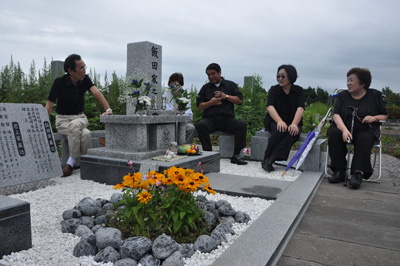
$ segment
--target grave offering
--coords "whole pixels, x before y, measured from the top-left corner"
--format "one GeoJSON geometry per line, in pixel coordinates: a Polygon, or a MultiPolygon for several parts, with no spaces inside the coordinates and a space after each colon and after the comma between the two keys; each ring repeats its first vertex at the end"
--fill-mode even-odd
{"type": "Polygon", "coordinates": [[[60,162],[55,143],[51,126],[46,109],[41,104],[18,104],[0,103],[0,194],[6,195],[24,192],[46,186],[50,177],[62,176],[60,162]]]}

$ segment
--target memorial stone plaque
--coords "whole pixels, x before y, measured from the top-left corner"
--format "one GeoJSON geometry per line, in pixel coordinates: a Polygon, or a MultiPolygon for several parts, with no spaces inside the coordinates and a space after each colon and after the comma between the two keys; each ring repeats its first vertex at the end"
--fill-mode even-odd
{"type": "Polygon", "coordinates": [[[18,104],[0,103],[0,194],[12,194],[6,192],[11,189],[13,193],[25,191],[29,189],[23,189],[25,183],[30,189],[34,189],[33,183],[62,175],[60,162],[51,126],[46,109],[41,104],[18,104]]]}
{"type": "MultiPolygon", "coordinates": [[[[139,79],[143,78],[145,82],[150,82],[151,86],[156,89],[156,94],[149,95],[154,102],[155,99],[156,105],[156,109],[161,109],[162,102],[161,101],[161,90],[162,50],[162,46],[146,41],[142,42],[130,43],[127,46],[127,72],[126,76],[128,83],[133,79],[141,80],[139,79]]],[[[126,114],[130,115],[134,114],[135,105],[128,101],[126,114]]]]}

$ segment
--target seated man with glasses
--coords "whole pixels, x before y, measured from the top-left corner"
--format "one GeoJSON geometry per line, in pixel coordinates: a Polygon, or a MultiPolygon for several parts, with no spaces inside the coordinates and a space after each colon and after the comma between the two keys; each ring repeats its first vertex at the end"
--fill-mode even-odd
{"type": "Polygon", "coordinates": [[[290,65],[281,65],[278,69],[277,78],[278,84],[271,87],[268,93],[267,106],[268,113],[265,119],[265,129],[271,133],[262,163],[262,168],[268,172],[274,171],[273,165],[276,160],[287,160],[292,146],[299,138],[301,132],[302,122],[302,116],[305,109],[305,97],[303,88],[294,84],[297,79],[297,72],[294,66],[290,65]]]}
{"type": "Polygon", "coordinates": [[[111,115],[112,111],[107,101],[103,95],[93,83],[86,73],[86,65],[79,55],[73,54],[67,57],[64,63],[64,70],[66,73],[63,77],[56,78],[50,91],[46,107],[49,117],[52,111],[54,103],[57,102],[56,109],[56,126],[58,133],[67,136],[70,155],[68,160],[62,169],[63,171],[63,177],[71,175],[75,164],[75,159],[82,155],[87,154],[87,150],[91,147],[91,135],[88,129],[88,119],[84,113],[85,101],[85,94],[87,90],[93,94],[106,111],[101,115],[111,115]]]}

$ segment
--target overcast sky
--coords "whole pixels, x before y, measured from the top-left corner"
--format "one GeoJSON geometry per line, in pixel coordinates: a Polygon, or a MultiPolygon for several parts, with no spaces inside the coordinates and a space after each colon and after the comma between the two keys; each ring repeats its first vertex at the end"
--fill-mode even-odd
{"type": "Polygon", "coordinates": [[[278,66],[282,64],[291,64],[296,67],[299,77],[296,84],[305,87],[320,87],[326,90],[346,87],[346,73],[352,67],[366,67],[370,69],[373,77],[371,87],[379,89],[389,86],[392,91],[400,93],[400,0],[282,0],[278,1],[270,0],[245,1],[231,0],[196,0],[136,0],[94,1],[70,0],[66,1],[52,0],[0,0],[0,67],[9,64],[12,55],[14,62],[19,62],[24,72],[28,73],[33,59],[38,69],[43,66],[44,58],[49,62],[53,60],[64,60],[71,52],[80,54],[88,67],[100,74],[102,80],[106,71],[109,77],[114,70],[121,78],[126,75],[127,43],[148,41],[161,45],[163,55],[162,81],[166,83],[170,74],[177,71],[182,72],[185,78],[185,89],[193,84],[198,90],[208,80],[204,70],[208,64],[213,62],[220,63],[223,77],[243,85],[244,76],[256,74],[262,76],[263,86],[268,89],[276,83],[275,77],[278,66]]]}

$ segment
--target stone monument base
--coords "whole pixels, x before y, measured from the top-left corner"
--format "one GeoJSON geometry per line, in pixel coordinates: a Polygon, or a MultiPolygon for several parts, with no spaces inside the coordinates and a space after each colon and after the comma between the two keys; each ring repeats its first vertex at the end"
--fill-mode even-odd
{"type": "Polygon", "coordinates": [[[199,161],[204,167],[204,173],[213,172],[220,172],[220,153],[203,151],[201,155],[192,155],[181,159],[168,162],[149,159],[133,161],[132,168],[129,167],[127,160],[123,159],[103,157],[92,155],[85,155],[80,157],[81,163],[81,179],[87,180],[91,180],[109,185],[115,185],[123,181],[123,177],[129,173],[139,172],[139,171],[143,173],[152,170],[163,173],[163,171],[173,166],[192,169],[196,171],[200,170],[199,161]]]}
{"type": "Polygon", "coordinates": [[[24,250],[30,249],[32,246],[31,223],[30,216],[30,204],[27,202],[0,195],[0,258],[13,252],[18,252],[24,250]]]}

